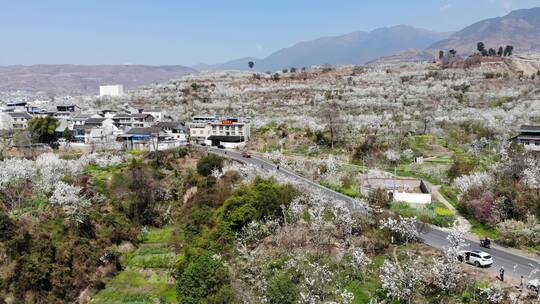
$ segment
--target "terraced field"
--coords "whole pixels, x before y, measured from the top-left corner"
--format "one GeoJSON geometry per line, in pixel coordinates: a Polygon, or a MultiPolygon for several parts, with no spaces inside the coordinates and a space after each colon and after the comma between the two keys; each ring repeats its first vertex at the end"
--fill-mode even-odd
{"type": "Polygon", "coordinates": [[[170,246],[170,241],[173,232],[172,228],[166,227],[167,228],[153,229],[141,234],[139,238],[142,242],[137,250],[127,253],[122,256],[121,261],[124,270],[118,274],[107,283],[106,288],[97,293],[93,298],[90,303],[95,304],[115,304],[126,303],[135,304],[158,303],[176,303],[175,283],[170,271],[176,258],[174,251],[170,246]]]}

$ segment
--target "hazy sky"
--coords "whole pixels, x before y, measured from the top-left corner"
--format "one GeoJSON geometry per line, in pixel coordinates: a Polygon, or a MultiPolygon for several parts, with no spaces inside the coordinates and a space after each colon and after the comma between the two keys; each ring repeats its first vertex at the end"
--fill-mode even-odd
{"type": "Polygon", "coordinates": [[[91,0],[0,0],[0,65],[51,63],[97,64],[176,64],[191,65],[202,62],[216,63],[247,56],[263,57],[278,49],[289,46],[297,42],[330,35],[337,35],[359,30],[367,31],[380,27],[404,24],[440,31],[457,30],[479,20],[503,15],[514,9],[540,6],[540,0],[293,0],[190,0],[91,0]]]}

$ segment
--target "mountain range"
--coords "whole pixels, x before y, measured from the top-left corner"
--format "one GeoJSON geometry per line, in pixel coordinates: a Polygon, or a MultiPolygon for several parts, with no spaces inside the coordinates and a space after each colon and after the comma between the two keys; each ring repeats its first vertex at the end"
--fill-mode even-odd
{"type": "Polygon", "coordinates": [[[246,63],[252,60],[255,64],[254,69],[260,71],[272,71],[285,68],[296,67],[296,68],[327,64],[333,65],[342,64],[362,64],[379,57],[392,54],[406,49],[417,48],[426,48],[436,42],[449,37],[452,33],[440,33],[404,25],[385,28],[379,28],[369,32],[358,31],[339,36],[324,37],[314,40],[297,43],[290,47],[279,50],[265,58],[259,59],[250,57],[239,59],[216,65],[198,65],[193,68],[200,69],[220,70],[235,69],[244,70],[249,69],[246,63]]]}
{"type": "Polygon", "coordinates": [[[482,20],[455,32],[440,33],[404,25],[376,29],[369,32],[360,31],[338,36],[331,36],[303,42],[279,50],[264,58],[246,57],[215,65],[200,64],[193,67],[177,66],[111,65],[60,65],[0,66],[0,91],[24,90],[73,94],[98,94],[99,85],[108,84],[122,84],[129,89],[158,82],[163,82],[203,70],[249,70],[248,61],[256,63],[253,69],[259,71],[274,71],[294,67],[298,68],[316,65],[364,64],[370,62],[390,62],[430,60],[441,50],[456,49],[458,53],[467,54],[476,52],[476,42],[483,41],[487,48],[510,44],[514,46],[514,52],[540,50],[540,7],[513,11],[506,16],[482,20]]]}
{"type": "Polygon", "coordinates": [[[447,38],[430,46],[430,49],[438,50],[440,49],[445,50],[454,49],[462,53],[470,53],[476,51],[477,42],[482,41],[488,47],[497,48],[502,45],[513,45],[515,51],[532,51],[540,49],[540,7],[535,8],[516,10],[503,17],[494,18],[483,20],[466,27],[447,38]]]}
{"type": "Polygon", "coordinates": [[[433,58],[437,51],[455,49],[462,54],[469,54],[475,52],[477,42],[483,41],[487,47],[496,47],[509,44],[514,46],[514,51],[523,51],[540,50],[540,7],[513,11],[505,16],[483,20],[466,27],[456,32],[441,33],[404,25],[376,29],[370,32],[359,31],[339,36],[325,37],[309,41],[301,42],[289,47],[279,50],[264,58],[258,59],[250,57],[239,59],[216,65],[200,65],[193,67],[200,70],[249,70],[247,63],[252,60],[255,64],[254,69],[260,71],[273,71],[286,68],[328,64],[364,64],[382,57],[388,58],[392,61],[397,60],[409,60],[433,58]]]}

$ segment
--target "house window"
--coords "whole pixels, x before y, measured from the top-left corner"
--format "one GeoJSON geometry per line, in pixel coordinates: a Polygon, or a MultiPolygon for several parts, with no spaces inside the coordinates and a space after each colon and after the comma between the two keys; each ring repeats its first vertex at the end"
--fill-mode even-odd
{"type": "Polygon", "coordinates": [[[540,141],[536,141],[534,142],[535,146],[540,146],[540,141]]]}

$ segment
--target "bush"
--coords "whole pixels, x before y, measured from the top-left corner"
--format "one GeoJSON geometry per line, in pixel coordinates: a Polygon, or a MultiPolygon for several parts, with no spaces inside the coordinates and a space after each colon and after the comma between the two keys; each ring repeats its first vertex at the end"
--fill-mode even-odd
{"type": "Polygon", "coordinates": [[[199,160],[197,163],[197,172],[198,174],[203,176],[207,176],[211,175],[214,170],[217,169],[221,171],[223,167],[223,158],[220,157],[215,155],[207,155],[199,160]]]}
{"type": "Polygon", "coordinates": [[[269,304],[292,304],[297,302],[298,296],[298,291],[297,287],[294,283],[286,273],[282,273],[274,275],[270,281],[266,290],[266,296],[269,304]]]}
{"type": "Polygon", "coordinates": [[[260,220],[264,218],[272,218],[281,215],[281,206],[288,206],[297,193],[292,186],[288,185],[283,186],[279,185],[275,179],[268,179],[256,178],[254,182],[250,185],[244,186],[240,188],[228,199],[224,202],[223,206],[220,210],[220,221],[226,226],[234,230],[238,230],[248,223],[252,221],[260,220]]]}

